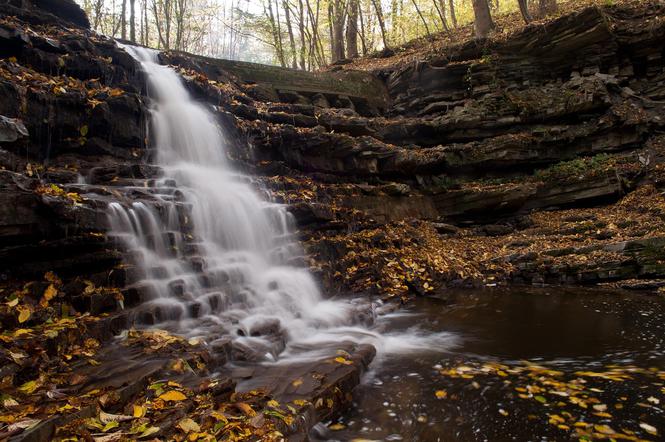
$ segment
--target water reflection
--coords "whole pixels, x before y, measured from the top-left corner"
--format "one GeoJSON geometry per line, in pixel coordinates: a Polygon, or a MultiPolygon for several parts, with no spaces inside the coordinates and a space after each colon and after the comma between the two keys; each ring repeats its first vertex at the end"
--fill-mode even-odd
{"type": "Polygon", "coordinates": [[[434,348],[428,353],[409,357],[391,356],[377,364],[356,393],[356,408],[336,422],[336,432],[320,425],[313,433],[313,440],[394,440],[417,441],[478,440],[558,440],[572,438],[575,423],[594,438],[610,430],[625,435],[655,441],[665,432],[665,377],[657,371],[665,369],[665,301],[660,297],[642,294],[584,289],[528,289],[522,290],[448,293],[443,299],[420,299],[410,310],[415,315],[392,318],[390,325],[392,331],[404,330],[416,323],[423,329],[457,335],[457,345],[443,353],[434,348]],[[580,373],[610,371],[615,364],[630,377],[619,382],[597,377],[583,377],[580,373]],[[561,373],[553,375],[530,369],[525,360],[561,373]],[[644,429],[655,427],[660,433],[654,435],[644,429]],[[451,370],[456,376],[441,375],[451,370]]]}

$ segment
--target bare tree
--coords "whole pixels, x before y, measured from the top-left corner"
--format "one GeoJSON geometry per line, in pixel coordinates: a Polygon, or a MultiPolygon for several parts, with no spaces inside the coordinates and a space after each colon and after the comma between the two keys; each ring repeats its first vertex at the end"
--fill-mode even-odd
{"type": "Polygon", "coordinates": [[[429,28],[425,19],[422,14],[420,9],[417,4],[416,0],[411,0],[424,26],[428,37],[431,37],[431,34],[429,28]]]}
{"type": "Polygon", "coordinates": [[[472,0],[473,9],[475,18],[474,23],[476,38],[486,38],[489,33],[494,27],[489,8],[488,0],[472,0]]]}
{"type": "Polygon", "coordinates": [[[306,41],[305,43],[306,33],[305,31],[306,27],[305,20],[304,7],[303,0],[298,0],[298,22],[300,42],[300,66],[302,70],[306,70],[306,41]]]}
{"type": "Polygon", "coordinates": [[[270,24],[274,42],[274,45],[279,62],[282,67],[286,66],[282,44],[281,33],[281,29],[279,25],[279,21],[275,19],[272,6],[272,0],[268,0],[268,6],[267,11],[264,4],[264,12],[268,19],[270,24]]]}
{"type": "Polygon", "coordinates": [[[557,9],[557,4],[556,0],[539,0],[539,14],[542,18],[543,17],[547,15],[555,13],[557,9]]]}
{"type": "Polygon", "coordinates": [[[285,18],[288,32],[291,49],[292,57],[292,68],[297,70],[297,52],[296,47],[292,25],[290,15],[290,8],[287,0],[283,0],[283,6],[285,14],[285,18]]]}
{"type": "Polygon", "coordinates": [[[185,16],[187,12],[188,6],[187,0],[174,0],[174,17],[176,29],[175,32],[176,32],[175,39],[176,37],[175,46],[175,50],[183,50],[184,44],[183,40],[185,29],[185,16]]]}
{"type": "Polygon", "coordinates": [[[456,16],[454,1],[455,0],[449,0],[449,7],[451,20],[454,28],[456,29],[458,28],[458,24],[456,16]]]}
{"type": "Polygon", "coordinates": [[[126,40],[127,36],[126,15],[126,6],[127,0],[122,0],[121,11],[121,36],[123,40],[126,40]]]}
{"type": "Polygon", "coordinates": [[[520,12],[524,20],[527,24],[531,22],[532,18],[530,14],[528,4],[528,0],[518,0],[519,8],[520,8],[520,12]]]}
{"type": "Polygon", "coordinates": [[[134,42],[135,44],[136,40],[136,31],[135,10],[135,1],[137,0],[130,0],[130,41],[134,42]]]}
{"type": "Polygon", "coordinates": [[[379,23],[384,48],[389,48],[388,42],[386,34],[385,24],[384,22],[380,0],[371,0],[377,14],[377,18],[379,23]]]}
{"type": "Polygon", "coordinates": [[[347,57],[352,58],[358,57],[358,26],[359,4],[359,0],[350,0],[347,2],[348,10],[348,15],[346,31],[346,47],[347,57]]]}
{"type": "Polygon", "coordinates": [[[367,49],[366,37],[364,20],[363,15],[362,9],[361,8],[359,12],[360,28],[360,34],[359,34],[361,38],[362,51],[363,55],[367,55],[368,50],[367,49]]]}
{"type": "Polygon", "coordinates": [[[329,4],[329,12],[331,31],[331,38],[332,60],[334,62],[345,58],[344,37],[344,25],[346,14],[346,9],[343,0],[332,0],[329,4]]]}
{"type": "Polygon", "coordinates": [[[443,0],[433,0],[433,3],[439,17],[441,21],[443,28],[446,32],[449,32],[450,30],[449,26],[446,19],[445,12],[445,4],[443,0]]]}

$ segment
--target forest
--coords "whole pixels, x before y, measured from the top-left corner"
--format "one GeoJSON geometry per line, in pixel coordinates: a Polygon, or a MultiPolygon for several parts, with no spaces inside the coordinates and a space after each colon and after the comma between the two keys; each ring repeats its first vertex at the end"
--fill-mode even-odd
{"type": "Polygon", "coordinates": [[[377,0],[237,0],[230,1],[206,0],[81,0],[81,4],[90,18],[92,28],[100,33],[158,49],[176,50],[215,57],[261,62],[305,70],[315,70],[340,61],[382,52],[386,55],[417,38],[432,38],[435,34],[445,33],[453,36],[460,26],[475,23],[476,35],[482,39],[495,27],[491,15],[519,11],[525,23],[557,13],[556,0],[392,0],[388,3],[377,0]]]}

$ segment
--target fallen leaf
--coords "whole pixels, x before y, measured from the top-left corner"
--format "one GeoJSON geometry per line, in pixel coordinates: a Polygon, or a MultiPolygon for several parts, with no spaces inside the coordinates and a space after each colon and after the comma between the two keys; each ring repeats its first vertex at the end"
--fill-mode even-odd
{"type": "Polygon", "coordinates": [[[190,418],[185,418],[178,422],[176,426],[184,432],[186,433],[195,432],[199,432],[200,430],[200,426],[194,421],[190,418]]]}
{"type": "Polygon", "coordinates": [[[12,424],[7,427],[6,430],[10,432],[17,430],[26,429],[34,426],[38,424],[38,423],[42,421],[38,419],[26,419],[19,421],[12,424]]]}
{"type": "Polygon", "coordinates": [[[639,426],[648,433],[652,435],[656,435],[659,433],[658,432],[657,428],[649,424],[642,422],[640,422],[639,426]]]}
{"type": "Polygon", "coordinates": [[[18,320],[19,323],[23,323],[27,321],[30,317],[32,313],[30,308],[26,306],[18,306],[17,309],[19,311],[18,320]]]}
{"type": "Polygon", "coordinates": [[[160,431],[160,428],[158,427],[149,427],[141,433],[138,437],[140,439],[148,437],[160,431]]]}
{"type": "Polygon", "coordinates": [[[254,417],[257,414],[249,404],[242,402],[240,402],[235,405],[246,415],[254,417]]]}
{"type": "Polygon", "coordinates": [[[181,401],[186,399],[187,397],[182,393],[178,391],[173,390],[162,394],[157,398],[164,400],[165,401],[181,401]]]}
{"type": "Polygon", "coordinates": [[[352,365],[353,363],[353,362],[348,360],[341,356],[334,358],[335,363],[336,362],[345,365],[352,365]]]}
{"type": "Polygon", "coordinates": [[[22,392],[26,394],[32,394],[39,386],[39,385],[36,380],[32,380],[34,381],[29,381],[21,385],[18,389],[22,392]]]}
{"type": "Polygon", "coordinates": [[[50,284],[46,289],[43,294],[42,298],[40,301],[40,305],[43,307],[47,307],[50,300],[54,298],[57,294],[58,292],[56,288],[53,284],[50,284]]]}
{"type": "Polygon", "coordinates": [[[144,406],[138,405],[133,405],[133,417],[138,418],[144,417],[146,412],[146,408],[144,406]]]}
{"type": "Polygon", "coordinates": [[[594,425],[594,429],[598,432],[602,434],[615,434],[616,432],[610,427],[606,425],[594,425]]]}
{"type": "Polygon", "coordinates": [[[111,422],[122,422],[134,419],[133,416],[114,414],[103,412],[105,411],[100,411],[99,415],[99,419],[102,423],[107,424],[111,422]]]}

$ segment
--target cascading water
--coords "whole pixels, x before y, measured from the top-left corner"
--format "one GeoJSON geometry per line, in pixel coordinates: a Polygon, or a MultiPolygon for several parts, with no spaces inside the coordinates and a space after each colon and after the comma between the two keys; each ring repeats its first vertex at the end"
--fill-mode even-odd
{"type": "Polygon", "coordinates": [[[143,278],[138,284],[144,299],[136,318],[136,324],[157,325],[191,337],[200,337],[212,345],[232,342],[235,356],[241,359],[266,360],[321,357],[326,354],[326,348],[345,340],[368,342],[380,347],[392,344],[397,349],[429,347],[433,341],[411,336],[392,340],[364,327],[373,319],[372,307],[366,302],[324,300],[308,270],[291,265],[303,254],[293,236],[293,219],[284,206],[261,199],[248,177],[234,171],[227,163],[224,138],[210,111],[192,99],[178,75],[173,69],[159,64],[157,51],[135,47],[124,47],[140,63],[147,76],[149,94],[152,100],[150,129],[152,142],[157,151],[156,163],[164,172],[164,176],[155,182],[151,200],[134,201],[125,205],[115,202],[109,206],[112,233],[124,243],[143,278]]]}
{"type": "Polygon", "coordinates": [[[275,357],[283,348],[285,342],[311,341],[313,330],[327,330],[353,324],[356,309],[353,304],[323,300],[315,282],[307,271],[289,264],[303,254],[292,236],[293,219],[284,206],[263,200],[250,184],[248,178],[232,170],[225,157],[225,141],[211,113],[204,106],[193,101],[177,73],[173,69],[159,64],[156,51],[134,47],[125,47],[141,64],[148,77],[148,88],[152,101],[150,128],[153,142],[157,149],[156,163],[164,170],[164,177],[157,181],[154,202],[133,202],[128,208],[118,203],[110,203],[112,234],[121,238],[136,260],[145,277],[139,284],[147,300],[141,307],[138,322],[157,323],[189,335],[210,340],[231,335],[242,348],[262,350],[260,356],[275,357]]]}

